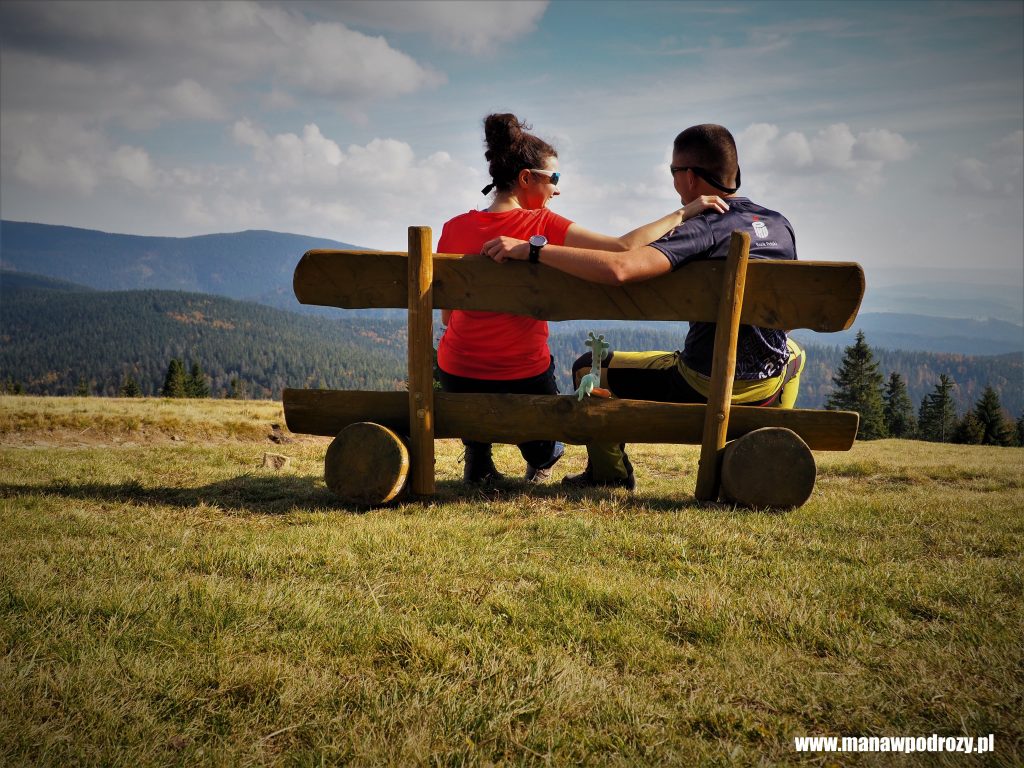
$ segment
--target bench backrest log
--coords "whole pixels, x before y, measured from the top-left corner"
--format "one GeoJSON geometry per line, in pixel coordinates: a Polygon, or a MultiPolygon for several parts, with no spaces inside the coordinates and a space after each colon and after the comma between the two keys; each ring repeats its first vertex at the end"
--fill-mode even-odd
{"type": "MultiPolygon", "coordinates": [[[[544,265],[521,262],[499,264],[479,255],[433,254],[433,304],[435,308],[505,312],[554,321],[580,319],[684,321],[716,321],[725,260],[694,262],[679,270],[651,280],[617,287],[592,283],[544,265]]],[[[856,263],[753,260],[749,263],[741,322],[765,327],[833,332],[848,329],[857,315],[864,289],[864,273],[856,263]]],[[[311,250],[303,256],[294,274],[294,291],[300,303],[345,308],[406,308],[408,300],[408,258],[405,253],[311,250]]]]}
{"type": "Polygon", "coordinates": [[[409,393],[337,392],[287,389],[284,393],[286,419],[293,432],[330,435],[354,421],[375,421],[409,434],[411,490],[424,496],[434,491],[434,436],[460,437],[498,442],[558,438],[580,443],[596,438],[653,442],[702,443],[696,497],[710,500],[717,492],[717,454],[727,440],[762,426],[787,426],[801,435],[812,449],[847,450],[852,444],[859,420],[855,412],[783,411],[730,405],[738,328],[741,323],[788,330],[801,328],[830,333],[851,327],[864,293],[864,273],[857,263],[749,260],[749,235],[734,232],[728,259],[698,262],[652,280],[616,287],[591,283],[546,266],[521,262],[497,264],[479,255],[433,254],[430,228],[409,227],[409,253],[311,250],[303,256],[294,273],[294,292],[301,303],[344,308],[407,308],[409,313],[409,393]],[[505,312],[546,319],[706,321],[718,323],[710,395],[706,406],[611,400],[503,395],[453,395],[433,392],[432,317],[433,308],[505,312]],[[444,411],[435,419],[435,399],[444,411]]]}

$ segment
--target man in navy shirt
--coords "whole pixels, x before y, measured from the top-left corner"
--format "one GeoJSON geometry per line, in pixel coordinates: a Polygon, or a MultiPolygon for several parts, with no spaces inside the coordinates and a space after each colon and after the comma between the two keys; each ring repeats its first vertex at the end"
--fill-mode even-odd
{"type": "MultiPolygon", "coordinates": [[[[670,169],[675,189],[684,204],[698,206],[705,210],[654,243],[624,252],[593,251],[552,245],[534,246],[532,259],[587,280],[615,285],[648,279],[680,268],[694,260],[726,258],[733,230],[741,229],[751,234],[750,259],[796,259],[795,234],[787,218],[736,194],[741,180],[735,141],[729,131],[720,125],[707,124],[690,127],[676,137],[670,169]]],[[[667,402],[706,402],[714,347],[715,323],[691,322],[682,352],[610,352],[601,363],[601,381],[616,397],[667,402]]],[[[805,353],[782,331],[742,325],[739,332],[732,403],[792,408],[796,400],[805,353]]],[[[568,485],[636,487],[633,469],[622,445],[588,445],[588,466],[582,474],[562,478],[568,485]]],[[[483,253],[498,261],[531,258],[531,244],[503,236],[484,244],[483,253]]],[[[572,369],[576,383],[592,368],[590,353],[577,359],[572,369]]]]}

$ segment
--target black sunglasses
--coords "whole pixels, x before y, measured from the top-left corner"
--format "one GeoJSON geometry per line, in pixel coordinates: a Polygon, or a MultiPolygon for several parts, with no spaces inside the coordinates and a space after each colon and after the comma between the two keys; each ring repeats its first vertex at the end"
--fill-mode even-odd
{"type": "Polygon", "coordinates": [[[707,183],[726,194],[730,194],[734,193],[739,189],[740,181],[740,170],[737,166],[736,179],[736,187],[731,188],[724,185],[713,175],[704,168],[693,166],[676,166],[670,164],[670,172],[673,177],[679,172],[689,170],[707,183]]]}

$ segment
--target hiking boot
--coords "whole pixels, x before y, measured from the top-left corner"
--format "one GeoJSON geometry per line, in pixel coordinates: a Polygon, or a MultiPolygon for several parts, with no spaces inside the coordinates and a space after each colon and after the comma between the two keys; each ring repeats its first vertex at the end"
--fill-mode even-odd
{"type": "Polygon", "coordinates": [[[635,490],[636,485],[635,476],[630,466],[627,477],[602,480],[594,478],[589,464],[586,469],[581,473],[574,475],[568,475],[562,478],[562,484],[570,487],[581,488],[621,487],[631,491],[635,490]]]}
{"type": "Polygon", "coordinates": [[[528,483],[537,484],[542,484],[547,482],[551,479],[552,473],[552,468],[538,468],[528,464],[524,478],[528,483]]]}
{"type": "Polygon", "coordinates": [[[479,445],[467,446],[464,456],[464,466],[463,479],[464,483],[474,485],[499,483],[505,478],[496,468],[492,460],[491,445],[479,445]]]}

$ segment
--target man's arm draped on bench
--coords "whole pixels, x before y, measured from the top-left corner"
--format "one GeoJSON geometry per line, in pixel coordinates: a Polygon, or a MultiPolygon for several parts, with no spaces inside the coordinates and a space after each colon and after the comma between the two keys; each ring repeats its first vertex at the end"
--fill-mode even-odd
{"type": "MultiPolygon", "coordinates": [[[[735,194],[740,186],[740,170],[734,139],[728,130],[719,125],[700,125],[686,129],[675,138],[670,169],[674,187],[685,206],[715,194],[724,198],[729,208],[713,207],[686,221],[655,241],[616,252],[549,244],[540,249],[539,262],[592,282],[616,285],[654,278],[697,260],[726,258],[733,230],[745,230],[751,235],[750,259],[797,259],[794,230],[786,217],[735,194]]],[[[715,323],[692,322],[682,352],[635,352],[611,351],[601,364],[601,382],[615,397],[668,402],[692,403],[707,401],[714,346],[715,323]]],[[[732,403],[790,408],[794,407],[805,354],[783,331],[744,325],[740,327],[732,403]]],[[[622,445],[589,445],[586,472],[562,480],[568,484],[636,487],[632,467],[622,445]]],[[[482,253],[499,262],[530,258],[529,244],[510,237],[497,237],[483,244],[482,253]]],[[[592,368],[591,356],[585,353],[573,365],[575,383],[592,368]]]]}

